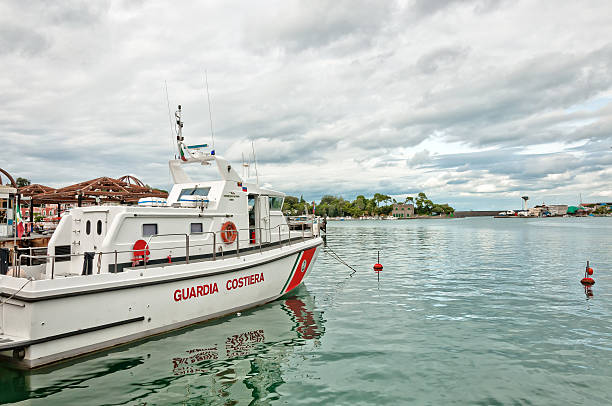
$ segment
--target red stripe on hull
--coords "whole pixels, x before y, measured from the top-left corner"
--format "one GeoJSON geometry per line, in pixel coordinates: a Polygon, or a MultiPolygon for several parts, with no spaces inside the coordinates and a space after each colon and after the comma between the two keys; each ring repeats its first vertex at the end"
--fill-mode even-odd
{"type": "Polygon", "coordinates": [[[316,247],[309,249],[304,251],[302,257],[299,262],[297,266],[293,276],[285,292],[286,293],[292,290],[296,287],[301,283],[312,260],[314,254],[316,250],[316,247]]]}

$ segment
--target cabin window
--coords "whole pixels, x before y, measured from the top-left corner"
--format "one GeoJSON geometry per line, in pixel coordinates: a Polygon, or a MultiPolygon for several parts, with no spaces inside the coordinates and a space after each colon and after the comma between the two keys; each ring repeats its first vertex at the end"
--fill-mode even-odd
{"type": "Polygon", "coordinates": [[[143,236],[146,237],[159,234],[158,233],[158,225],[156,224],[143,224],[143,236]]]}
{"type": "Polygon", "coordinates": [[[90,235],[91,231],[91,221],[89,220],[87,220],[86,225],[86,234],[89,235],[90,235]]]}
{"type": "Polygon", "coordinates": [[[283,201],[283,197],[271,196],[269,198],[269,202],[270,210],[274,210],[279,211],[282,209],[283,201]]]}
{"type": "Polygon", "coordinates": [[[210,187],[197,187],[195,188],[188,188],[182,189],[179,198],[179,202],[183,196],[201,196],[205,197],[209,195],[210,187]]]}
{"type": "Polygon", "coordinates": [[[97,222],[97,234],[100,235],[102,234],[102,222],[103,221],[99,220],[97,222]]]}
{"type": "Polygon", "coordinates": [[[191,225],[190,230],[191,234],[202,233],[203,231],[203,224],[201,223],[191,223],[191,225]]]}

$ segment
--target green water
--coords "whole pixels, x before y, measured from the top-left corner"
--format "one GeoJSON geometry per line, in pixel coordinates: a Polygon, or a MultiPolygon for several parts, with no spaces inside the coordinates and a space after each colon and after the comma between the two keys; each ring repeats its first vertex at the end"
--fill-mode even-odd
{"type": "Polygon", "coordinates": [[[328,245],[358,270],[355,274],[322,253],[305,285],[289,296],[247,312],[33,372],[0,370],[0,401],[40,405],[69,404],[132,405],[201,404],[322,404],[509,405],[612,404],[612,218],[506,219],[478,218],[447,220],[329,222],[328,245]],[[579,282],[588,258],[595,270],[593,296],[588,298],[579,282]],[[372,269],[380,249],[383,271],[379,283],[372,269]]]}

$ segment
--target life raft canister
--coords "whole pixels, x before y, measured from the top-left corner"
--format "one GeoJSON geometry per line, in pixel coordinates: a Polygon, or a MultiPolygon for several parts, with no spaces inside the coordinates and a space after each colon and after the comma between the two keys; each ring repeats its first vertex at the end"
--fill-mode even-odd
{"type": "Polygon", "coordinates": [[[221,237],[223,241],[225,244],[229,244],[233,243],[236,239],[238,233],[236,227],[234,223],[230,221],[226,221],[221,227],[221,237]]]}

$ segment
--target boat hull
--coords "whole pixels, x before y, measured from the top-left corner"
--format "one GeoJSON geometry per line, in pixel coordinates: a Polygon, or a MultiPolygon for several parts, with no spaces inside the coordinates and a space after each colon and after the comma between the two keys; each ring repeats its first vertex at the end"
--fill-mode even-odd
{"type": "Polygon", "coordinates": [[[99,278],[100,282],[84,286],[53,287],[47,282],[47,289],[25,289],[3,305],[3,333],[0,337],[0,356],[4,361],[20,368],[33,368],[219,317],[272,301],[294,289],[301,284],[312,268],[322,243],[320,237],[305,242],[271,250],[222,260],[169,265],[146,269],[137,269],[114,275],[93,275],[87,278],[99,278]],[[107,282],[116,277],[115,283],[107,282]]]}

